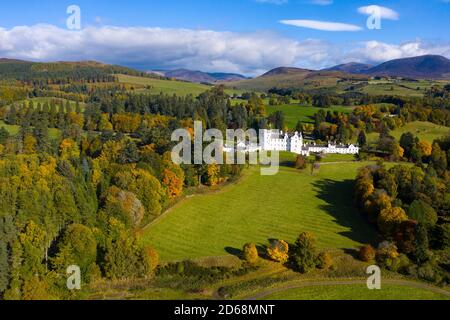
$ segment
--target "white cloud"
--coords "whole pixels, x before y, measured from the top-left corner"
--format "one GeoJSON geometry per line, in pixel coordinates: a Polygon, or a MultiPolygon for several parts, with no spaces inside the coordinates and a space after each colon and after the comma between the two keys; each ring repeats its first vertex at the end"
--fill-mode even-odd
{"type": "Polygon", "coordinates": [[[288,25],[312,29],[324,31],[359,31],[363,29],[356,25],[341,23],[324,21],[312,20],[283,20],[279,22],[286,25],[288,25]]]}
{"type": "Polygon", "coordinates": [[[106,26],[98,27],[89,27],[79,31],[72,31],[45,24],[30,26],[22,26],[9,29],[0,28],[0,57],[26,59],[35,61],[76,60],[95,60],[145,68],[177,68],[181,67],[209,71],[223,71],[243,73],[253,75],[281,65],[291,66],[300,63],[302,67],[314,67],[321,61],[329,59],[332,53],[329,44],[315,40],[299,41],[281,37],[272,33],[253,33],[245,34],[204,30],[119,27],[106,26]]]}
{"type": "Polygon", "coordinates": [[[10,29],[0,28],[0,57],[15,58],[36,61],[69,61],[92,60],[138,67],[142,70],[184,68],[207,71],[218,71],[242,73],[249,75],[258,75],[272,68],[283,66],[292,66],[313,69],[319,69],[344,62],[356,61],[361,62],[382,62],[393,59],[428,54],[439,54],[450,58],[450,44],[441,42],[427,42],[418,40],[397,44],[392,44],[375,41],[369,41],[361,43],[347,43],[340,45],[319,40],[309,39],[301,41],[282,37],[273,33],[246,33],[220,32],[208,30],[175,29],[103,26],[89,27],[79,31],[71,31],[50,25],[41,24],[32,26],[20,26],[10,29]]]}
{"type": "Polygon", "coordinates": [[[394,20],[398,20],[399,18],[399,14],[395,11],[389,8],[376,5],[368,5],[370,6],[366,6],[358,8],[358,12],[365,15],[372,15],[379,14],[382,19],[394,20]]]}
{"type": "Polygon", "coordinates": [[[450,57],[450,43],[441,43],[439,44],[426,42],[421,40],[414,40],[416,41],[405,42],[401,44],[390,44],[377,41],[369,41],[362,43],[361,47],[352,50],[347,53],[348,58],[351,59],[368,62],[384,62],[390,60],[432,54],[450,57]]]}

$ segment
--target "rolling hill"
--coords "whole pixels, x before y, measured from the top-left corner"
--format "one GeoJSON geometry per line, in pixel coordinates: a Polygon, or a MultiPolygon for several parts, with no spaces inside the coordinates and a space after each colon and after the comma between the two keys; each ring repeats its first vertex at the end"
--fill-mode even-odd
{"type": "Polygon", "coordinates": [[[196,71],[185,69],[176,69],[178,70],[162,71],[151,71],[147,73],[154,74],[163,76],[169,78],[197,83],[207,83],[212,84],[221,81],[221,82],[236,81],[246,79],[244,75],[229,73],[219,73],[221,72],[213,73],[208,73],[200,71],[196,71]]]}
{"type": "Polygon", "coordinates": [[[383,63],[364,72],[367,74],[381,76],[396,76],[413,78],[418,79],[439,79],[450,78],[450,60],[442,56],[432,55],[426,55],[417,57],[393,60],[383,63]]]}
{"type": "Polygon", "coordinates": [[[362,74],[366,72],[370,69],[373,68],[373,65],[366,64],[354,62],[353,62],[348,63],[339,65],[329,68],[322,70],[325,71],[337,71],[354,74],[362,74]]]}
{"type": "Polygon", "coordinates": [[[312,90],[324,88],[335,87],[339,81],[351,79],[358,80],[367,80],[367,76],[363,75],[354,75],[336,71],[318,71],[296,68],[281,67],[271,70],[259,77],[252,79],[230,82],[225,85],[238,89],[247,90],[266,91],[275,88],[297,88],[302,87],[306,89],[312,90]]]}

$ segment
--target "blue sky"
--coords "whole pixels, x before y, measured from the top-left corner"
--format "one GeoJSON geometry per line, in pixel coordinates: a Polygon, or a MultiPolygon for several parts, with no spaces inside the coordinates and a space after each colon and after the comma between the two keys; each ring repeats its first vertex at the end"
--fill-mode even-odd
{"type": "Polygon", "coordinates": [[[430,53],[450,56],[450,0],[392,0],[388,1],[300,0],[194,0],[108,1],[104,0],[90,1],[83,0],[63,1],[42,0],[38,1],[18,1],[3,1],[0,5],[0,56],[38,61],[95,59],[110,63],[119,63],[143,69],[163,69],[184,67],[209,71],[222,71],[237,72],[254,75],[276,66],[287,65],[317,69],[343,62],[353,61],[376,63],[391,59],[430,53]],[[368,5],[375,5],[382,9],[381,30],[369,30],[366,26],[368,14],[361,13],[368,5]],[[74,4],[81,8],[81,31],[66,30],[67,7],[74,4]],[[325,22],[327,31],[322,30],[325,22]],[[335,29],[348,31],[330,31],[335,29]]]}

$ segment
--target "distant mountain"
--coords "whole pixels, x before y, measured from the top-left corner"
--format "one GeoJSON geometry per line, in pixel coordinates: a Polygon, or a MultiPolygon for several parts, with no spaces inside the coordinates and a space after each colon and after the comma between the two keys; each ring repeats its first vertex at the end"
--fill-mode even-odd
{"type": "Polygon", "coordinates": [[[427,55],[416,57],[392,60],[381,64],[366,71],[367,74],[379,76],[393,76],[406,77],[418,79],[437,79],[450,78],[450,60],[442,56],[434,55],[427,55]]]}
{"type": "Polygon", "coordinates": [[[329,68],[322,70],[325,71],[337,71],[354,74],[361,74],[366,72],[375,66],[367,64],[352,62],[349,63],[339,65],[329,68]]]}
{"type": "Polygon", "coordinates": [[[208,73],[200,71],[196,71],[185,69],[176,69],[178,70],[160,71],[150,71],[149,73],[160,75],[170,78],[197,83],[215,83],[220,81],[223,82],[236,81],[246,79],[248,79],[244,76],[239,74],[227,73],[208,73]]]}
{"type": "Polygon", "coordinates": [[[280,67],[269,71],[261,76],[251,79],[229,82],[227,85],[234,88],[245,90],[267,91],[273,88],[283,89],[294,88],[301,88],[315,90],[321,88],[334,87],[342,80],[354,79],[359,81],[368,79],[368,75],[361,75],[349,74],[337,71],[316,71],[298,68],[280,67]]]}
{"type": "Polygon", "coordinates": [[[305,75],[310,73],[314,71],[310,70],[291,67],[280,67],[271,70],[261,76],[262,77],[267,77],[283,75],[305,75]]]}

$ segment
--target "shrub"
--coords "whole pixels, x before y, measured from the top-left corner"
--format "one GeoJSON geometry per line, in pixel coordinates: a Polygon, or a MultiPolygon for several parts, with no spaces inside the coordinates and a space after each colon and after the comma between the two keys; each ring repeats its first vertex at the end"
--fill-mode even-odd
{"type": "Polygon", "coordinates": [[[359,257],[361,261],[368,262],[374,261],[376,257],[376,250],[370,245],[365,245],[361,247],[359,253],[359,257]]]}
{"type": "Polygon", "coordinates": [[[258,257],[258,252],[255,244],[251,243],[247,244],[246,244],[243,249],[243,259],[249,263],[251,264],[255,264],[258,260],[259,256],[258,257]]]}
{"type": "Polygon", "coordinates": [[[277,262],[284,263],[286,263],[289,257],[288,252],[289,254],[289,246],[285,241],[281,240],[273,240],[271,244],[267,249],[267,254],[269,258],[277,262]]]}
{"type": "Polygon", "coordinates": [[[397,246],[394,243],[386,241],[380,244],[376,255],[376,259],[380,266],[385,268],[389,270],[395,271],[399,262],[399,255],[397,246]]]}
{"type": "Polygon", "coordinates": [[[330,253],[328,252],[322,252],[318,255],[317,260],[317,266],[319,269],[326,270],[330,269],[333,265],[333,259],[330,253]]]}

